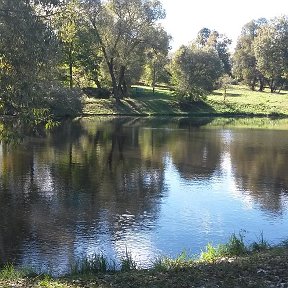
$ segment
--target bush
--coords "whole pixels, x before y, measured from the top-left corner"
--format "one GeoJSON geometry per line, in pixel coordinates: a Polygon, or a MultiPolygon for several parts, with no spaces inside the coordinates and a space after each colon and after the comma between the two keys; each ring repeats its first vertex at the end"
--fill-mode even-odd
{"type": "Polygon", "coordinates": [[[57,117],[74,117],[82,113],[82,104],[81,97],[82,95],[81,90],[77,89],[71,89],[67,88],[57,87],[52,90],[49,95],[48,102],[52,114],[57,117]]]}
{"type": "Polygon", "coordinates": [[[179,95],[181,95],[185,100],[192,101],[196,101],[204,97],[215,88],[216,82],[221,75],[223,70],[220,58],[215,51],[210,49],[200,48],[194,45],[188,47],[182,46],[175,54],[172,60],[171,66],[172,76],[172,80],[179,95]]]}
{"type": "Polygon", "coordinates": [[[111,93],[108,89],[104,88],[96,88],[90,87],[86,87],[82,89],[83,91],[87,96],[99,99],[106,99],[110,98],[111,94],[111,93]]]}

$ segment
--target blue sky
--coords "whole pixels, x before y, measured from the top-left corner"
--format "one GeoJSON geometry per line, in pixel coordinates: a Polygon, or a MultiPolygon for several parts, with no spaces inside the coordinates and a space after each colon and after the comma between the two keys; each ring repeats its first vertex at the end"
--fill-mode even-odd
{"type": "Polygon", "coordinates": [[[165,20],[162,22],[167,31],[173,38],[172,44],[173,50],[177,49],[181,44],[187,44],[196,37],[197,32],[204,27],[217,31],[224,34],[233,40],[233,46],[235,46],[238,37],[244,24],[253,19],[257,19],[263,17],[270,19],[280,15],[288,14],[288,0],[275,0],[271,1],[259,0],[244,0],[240,1],[218,0],[200,0],[196,1],[192,0],[161,0],[162,3],[167,15],[165,20]]]}

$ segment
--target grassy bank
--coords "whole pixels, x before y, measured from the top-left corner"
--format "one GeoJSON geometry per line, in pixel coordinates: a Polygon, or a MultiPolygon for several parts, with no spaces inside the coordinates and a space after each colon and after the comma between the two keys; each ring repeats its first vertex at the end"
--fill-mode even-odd
{"type": "Polygon", "coordinates": [[[174,287],[287,287],[288,283],[288,245],[284,243],[280,245],[272,247],[266,242],[262,238],[248,247],[245,245],[241,236],[232,235],[228,243],[223,245],[219,245],[215,247],[209,244],[198,257],[188,257],[184,252],[176,259],[163,258],[156,261],[151,269],[145,270],[137,270],[132,260],[127,258],[122,263],[122,271],[108,271],[104,258],[97,258],[97,266],[95,261],[83,262],[81,268],[70,275],[62,278],[56,279],[46,275],[36,275],[26,271],[18,271],[11,265],[6,265],[0,272],[0,287],[45,287],[49,288],[88,287],[102,288],[115,287],[161,287],[165,288],[174,287]]]}
{"type": "Polygon", "coordinates": [[[288,116],[288,92],[275,93],[271,94],[268,90],[264,92],[250,91],[247,87],[236,85],[227,90],[227,97],[224,102],[223,90],[217,90],[208,96],[206,100],[195,103],[189,103],[181,101],[174,93],[174,92],[164,88],[158,88],[153,95],[152,89],[148,87],[136,86],[132,87],[132,96],[127,98],[117,105],[113,99],[96,99],[87,97],[83,100],[84,106],[83,115],[163,115],[202,116],[213,115],[217,116],[226,115],[268,116],[288,116]]]}

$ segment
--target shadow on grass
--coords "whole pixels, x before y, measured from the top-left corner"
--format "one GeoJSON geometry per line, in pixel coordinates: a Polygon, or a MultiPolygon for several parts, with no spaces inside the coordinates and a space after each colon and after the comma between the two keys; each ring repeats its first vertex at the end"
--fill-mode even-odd
{"type": "Polygon", "coordinates": [[[142,114],[174,114],[178,112],[177,107],[173,107],[175,103],[175,102],[167,100],[162,97],[163,98],[143,99],[125,99],[126,107],[123,102],[122,106],[124,104],[126,111],[135,112],[142,114]]]}
{"type": "MultiPolygon", "coordinates": [[[[226,93],[226,97],[240,97],[244,95],[237,93],[226,93]]],[[[223,96],[224,99],[224,92],[214,92],[210,95],[215,96],[223,96]]]]}
{"type": "Polygon", "coordinates": [[[216,112],[214,108],[210,105],[207,103],[203,101],[192,102],[186,101],[180,101],[179,103],[181,111],[189,113],[193,113],[194,112],[199,113],[203,112],[206,113],[210,113],[212,114],[216,112]]]}
{"type": "Polygon", "coordinates": [[[188,114],[192,116],[194,114],[198,114],[213,115],[217,112],[211,105],[203,101],[194,102],[184,101],[180,101],[177,99],[172,100],[166,97],[160,97],[158,98],[153,97],[144,99],[146,98],[134,99],[136,98],[125,99],[117,109],[118,111],[123,112],[145,114],[161,114],[165,115],[182,114],[188,114]],[[121,110],[118,109],[121,107],[121,110]]]}
{"type": "Polygon", "coordinates": [[[150,88],[144,87],[146,88],[138,87],[132,87],[131,91],[132,93],[131,97],[137,99],[144,97],[142,98],[150,98],[157,99],[161,98],[161,99],[165,98],[166,99],[174,94],[172,90],[168,88],[155,89],[154,93],[153,94],[153,89],[149,87],[150,88]]]}

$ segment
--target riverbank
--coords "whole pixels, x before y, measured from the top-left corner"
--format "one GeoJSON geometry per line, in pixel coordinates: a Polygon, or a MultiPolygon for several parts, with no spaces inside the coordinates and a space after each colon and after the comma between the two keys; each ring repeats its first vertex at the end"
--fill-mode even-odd
{"type": "Polygon", "coordinates": [[[125,115],[148,116],[164,115],[181,116],[254,116],[265,117],[269,116],[288,117],[288,91],[277,93],[270,93],[268,90],[263,92],[254,91],[250,91],[248,87],[235,85],[227,90],[227,96],[224,101],[224,90],[217,90],[210,94],[205,101],[200,101],[195,103],[183,102],[170,90],[166,88],[156,88],[154,95],[151,88],[143,86],[133,86],[132,91],[132,96],[123,100],[120,104],[116,104],[113,99],[97,99],[84,97],[83,104],[83,116],[102,115],[125,115]]]}
{"type": "Polygon", "coordinates": [[[215,247],[208,245],[198,260],[187,259],[182,253],[177,259],[163,259],[155,263],[153,268],[146,270],[129,269],[118,272],[95,273],[87,270],[80,273],[57,279],[46,275],[32,275],[31,273],[18,271],[9,265],[0,271],[0,287],[23,287],[38,288],[42,287],[53,288],[66,288],[71,287],[75,288],[86,287],[102,288],[115,287],[120,288],[137,287],[161,287],[165,288],[174,287],[288,287],[288,247],[287,243],[270,248],[264,240],[254,244],[253,250],[247,250],[241,239],[232,236],[229,243],[221,246],[215,247]],[[224,257],[228,253],[233,253],[237,256],[224,257]]]}

